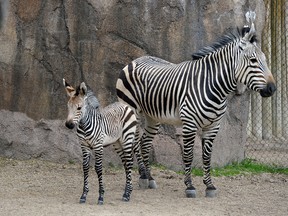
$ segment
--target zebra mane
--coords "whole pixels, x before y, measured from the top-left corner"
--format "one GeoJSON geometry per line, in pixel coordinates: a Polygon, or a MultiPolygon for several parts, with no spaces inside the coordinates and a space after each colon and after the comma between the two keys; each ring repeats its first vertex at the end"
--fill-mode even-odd
{"type": "MultiPolygon", "coordinates": [[[[85,100],[88,106],[92,107],[92,108],[96,109],[100,107],[100,104],[97,98],[91,88],[86,84],[87,88],[86,96],[85,100]]],[[[80,86],[78,86],[76,90],[76,95],[78,95],[80,91],[80,86]]]]}
{"type": "MultiPolygon", "coordinates": [[[[246,33],[250,31],[250,29],[247,25],[240,30],[238,27],[237,29],[232,31],[227,34],[226,34],[221,37],[214,43],[212,45],[201,48],[200,50],[192,54],[192,59],[195,60],[201,59],[201,58],[205,57],[205,56],[215,52],[229,44],[234,42],[240,40],[245,34],[246,33]]],[[[250,40],[251,43],[256,42],[256,35],[254,35],[250,40]]]]}

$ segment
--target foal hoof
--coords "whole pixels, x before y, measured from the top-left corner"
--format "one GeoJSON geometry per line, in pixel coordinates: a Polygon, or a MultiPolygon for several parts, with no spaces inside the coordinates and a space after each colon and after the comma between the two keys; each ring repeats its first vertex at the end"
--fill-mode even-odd
{"type": "Polygon", "coordinates": [[[209,198],[213,198],[217,196],[217,191],[215,187],[211,188],[207,188],[205,191],[205,196],[209,198]]]}
{"type": "Polygon", "coordinates": [[[104,203],[104,202],[103,198],[99,198],[98,201],[97,205],[98,204],[99,205],[103,205],[104,203]]]}
{"type": "Polygon", "coordinates": [[[145,179],[139,178],[139,188],[142,189],[148,189],[149,185],[149,183],[148,179],[145,179]]]}
{"type": "Polygon", "coordinates": [[[122,198],[122,201],[126,202],[130,201],[130,196],[124,194],[122,198]]]}
{"type": "Polygon", "coordinates": [[[196,191],[194,187],[190,187],[186,189],[185,192],[187,198],[196,198],[196,191]]]}
{"type": "Polygon", "coordinates": [[[86,196],[82,195],[80,198],[79,204],[80,202],[81,204],[86,202],[86,196]]]}
{"type": "Polygon", "coordinates": [[[156,181],[153,179],[151,180],[149,180],[149,188],[152,189],[156,189],[157,187],[156,181]]]}

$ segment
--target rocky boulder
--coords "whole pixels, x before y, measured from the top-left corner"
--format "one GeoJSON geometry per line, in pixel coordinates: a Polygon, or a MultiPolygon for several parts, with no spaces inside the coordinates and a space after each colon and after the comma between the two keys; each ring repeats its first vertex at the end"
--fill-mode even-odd
{"type": "MultiPolygon", "coordinates": [[[[147,54],[163,58],[175,63],[191,59],[191,53],[196,51],[201,47],[209,44],[224,33],[235,27],[242,26],[246,22],[244,15],[248,10],[255,10],[257,14],[256,27],[260,37],[264,22],[264,2],[260,0],[254,1],[244,0],[207,0],[203,1],[193,0],[165,0],[161,1],[147,0],[143,1],[123,0],[80,0],[59,1],[37,0],[1,0],[0,57],[0,106],[2,118],[7,114],[7,109],[16,113],[9,113],[13,121],[1,121],[0,126],[0,153],[9,157],[18,157],[22,158],[41,157],[45,159],[61,160],[65,157],[74,159],[80,156],[74,152],[79,150],[75,141],[62,126],[61,121],[66,117],[66,96],[62,83],[63,77],[73,85],[86,81],[95,92],[103,106],[117,100],[115,92],[115,84],[119,71],[133,59],[147,54]],[[18,148],[18,153],[11,151],[14,146],[18,148]]],[[[213,160],[219,160],[213,164],[223,165],[233,161],[242,160],[244,156],[245,128],[247,121],[248,97],[231,98],[228,113],[223,120],[221,130],[215,144],[213,160]]],[[[179,162],[179,157],[174,150],[178,145],[175,138],[176,129],[167,126],[162,135],[168,143],[174,143],[172,148],[155,143],[155,161],[169,165],[172,156],[179,162]],[[164,155],[170,155],[167,161],[164,155]]],[[[201,145],[198,140],[196,146],[201,145]]]]}

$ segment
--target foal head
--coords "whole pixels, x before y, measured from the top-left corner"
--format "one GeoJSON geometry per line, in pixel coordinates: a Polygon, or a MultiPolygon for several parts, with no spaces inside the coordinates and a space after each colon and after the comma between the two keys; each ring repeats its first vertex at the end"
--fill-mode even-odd
{"type": "Polygon", "coordinates": [[[79,123],[85,112],[85,100],[87,92],[87,88],[85,83],[83,81],[76,89],[76,90],[63,79],[63,84],[69,98],[67,105],[68,109],[68,116],[65,124],[67,128],[72,129],[74,128],[77,123],[79,123]]]}

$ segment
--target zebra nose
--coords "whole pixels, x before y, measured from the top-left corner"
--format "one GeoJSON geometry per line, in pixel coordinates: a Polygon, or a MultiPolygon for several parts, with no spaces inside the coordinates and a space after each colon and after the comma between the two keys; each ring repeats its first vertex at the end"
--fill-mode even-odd
{"type": "Polygon", "coordinates": [[[74,123],[70,121],[66,121],[65,126],[70,129],[73,129],[75,125],[74,123]]]}
{"type": "Polygon", "coordinates": [[[269,97],[273,95],[276,90],[277,89],[275,84],[273,83],[268,83],[266,87],[260,91],[260,95],[263,97],[269,97]]]}

